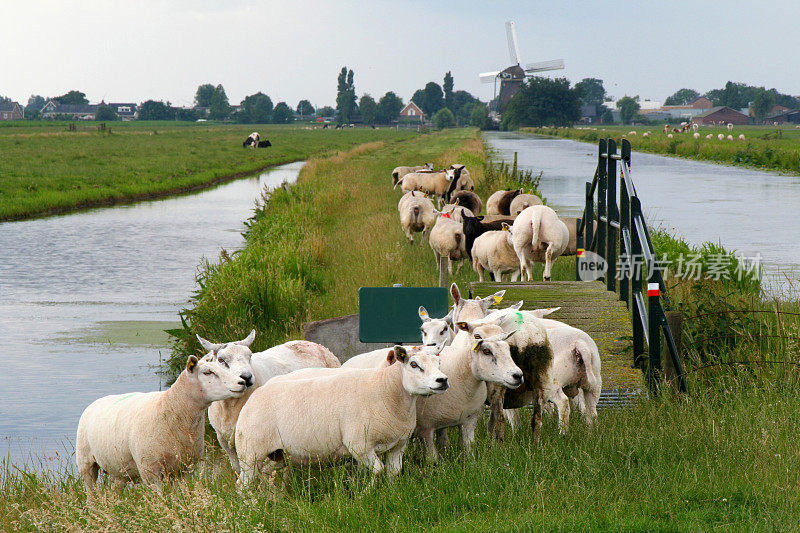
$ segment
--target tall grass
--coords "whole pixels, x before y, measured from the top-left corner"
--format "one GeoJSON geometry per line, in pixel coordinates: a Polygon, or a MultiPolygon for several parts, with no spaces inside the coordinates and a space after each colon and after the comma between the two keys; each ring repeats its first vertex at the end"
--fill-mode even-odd
{"type": "Polygon", "coordinates": [[[110,130],[98,131],[96,126],[80,126],[79,131],[67,131],[65,124],[35,123],[0,129],[0,221],[67,211],[83,207],[102,205],[191,190],[278,164],[334,153],[366,142],[384,139],[406,138],[414,134],[386,129],[313,130],[298,126],[205,124],[161,122],[109,124],[110,130]],[[274,144],[269,149],[242,149],[242,140],[255,129],[274,144]]]}

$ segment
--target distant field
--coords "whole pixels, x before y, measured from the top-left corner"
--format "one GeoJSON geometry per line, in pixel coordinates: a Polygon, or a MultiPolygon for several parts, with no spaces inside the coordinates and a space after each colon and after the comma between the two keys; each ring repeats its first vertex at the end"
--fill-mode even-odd
{"type": "Polygon", "coordinates": [[[800,175],[800,130],[791,124],[780,127],[774,126],[734,126],[732,133],[722,126],[701,126],[699,130],[700,138],[695,140],[692,133],[673,134],[672,140],[663,133],[663,126],[608,126],[569,128],[523,128],[524,132],[558,136],[588,142],[593,142],[603,137],[613,137],[619,139],[624,133],[630,141],[634,150],[684,157],[692,159],[744,166],[760,169],[779,171],[800,175]],[[718,140],[717,136],[723,133],[726,137],[730,133],[734,140],[718,140]],[[642,137],[644,132],[651,132],[651,137],[642,137]],[[741,133],[746,137],[743,141],[738,138],[741,133]],[[707,134],[712,134],[714,139],[706,139],[707,134]],[[632,131],[636,131],[636,135],[626,135],[632,131]]]}
{"type": "Polygon", "coordinates": [[[83,207],[105,205],[202,188],[228,178],[257,171],[270,166],[340,151],[365,142],[409,136],[414,134],[385,129],[320,130],[308,126],[236,125],[203,123],[157,122],[107,123],[111,131],[99,131],[96,122],[77,123],[77,131],[68,131],[68,123],[17,122],[3,124],[0,133],[0,221],[63,212],[83,207]],[[251,131],[259,131],[262,137],[270,139],[274,146],[266,149],[244,149],[241,143],[251,131]]]}

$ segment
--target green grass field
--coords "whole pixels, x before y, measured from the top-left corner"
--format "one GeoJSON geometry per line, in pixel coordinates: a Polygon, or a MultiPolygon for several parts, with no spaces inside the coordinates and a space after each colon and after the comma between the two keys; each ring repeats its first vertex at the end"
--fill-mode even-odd
{"type": "Polygon", "coordinates": [[[800,174],[800,130],[791,125],[773,126],[735,126],[732,132],[721,126],[701,126],[699,130],[700,138],[695,140],[692,133],[673,134],[673,139],[668,138],[662,131],[663,126],[607,126],[568,128],[523,128],[526,132],[556,136],[589,142],[594,142],[603,137],[612,137],[618,140],[623,134],[629,139],[634,150],[670,155],[711,162],[744,166],[764,170],[780,171],[792,174],[800,174]],[[726,138],[722,141],[716,137],[722,133],[726,138]],[[642,137],[644,132],[650,132],[651,137],[642,137]],[[734,140],[727,140],[728,133],[733,136],[734,140]],[[738,138],[741,133],[746,137],[743,141],[738,138]],[[712,135],[713,139],[705,139],[708,134],[712,135]],[[631,131],[636,131],[636,135],[628,135],[631,131]]]}
{"type": "MultiPolygon", "coordinates": [[[[139,485],[119,490],[108,486],[97,500],[89,502],[78,479],[69,472],[39,473],[21,465],[0,467],[0,528],[8,530],[189,530],[330,531],[599,530],[794,530],[800,513],[800,448],[795,444],[800,425],[800,404],[794,400],[799,379],[794,368],[776,380],[748,369],[720,374],[713,382],[691,374],[690,394],[641,400],[630,408],[601,410],[599,428],[590,431],[575,414],[568,437],[558,436],[555,418],[546,418],[540,444],[532,444],[528,424],[501,443],[490,441],[481,422],[475,452],[466,456],[456,443],[437,464],[426,463],[417,444],[408,447],[403,473],[396,479],[379,478],[373,485],[370,474],[348,463],[321,468],[292,467],[286,489],[276,496],[266,487],[239,494],[230,467],[212,436],[207,436],[207,455],[194,470],[157,493],[139,485]]],[[[467,164],[482,198],[508,183],[485,166],[485,149],[475,130],[450,130],[429,135],[373,141],[332,157],[312,159],[289,191],[278,189],[254,215],[242,252],[201,266],[199,291],[184,315],[189,330],[217,340],[240,338],[254,325],[259,331],[254,350],[297,336],[302,321],[356,312],[358,287],[368,285],[433,285],[437,281],[433,255],[427,243],[409,247],[399,226],[396,205],[400,192],[391,191],[390,170],[398,164],[435,160],[438,166],[458,161],[467,164]]],[[[176,343],[173,359],[178,366],[198,348],[184,334],[176,343]]],[[[557,260],[553,279],[573,279],[574,257],[557,260]]],[[[466,264],[456,279],[461,285],[477,277],[466,264]]]]}
{"type": "Polygon", "coordinates": [[[270,166],[327,154],[373,140],[408,137],[409,133],[388,129],[312,130],[307,126],[241,125],[158,122],[108,123],[109,131],[99,131],[95,123],[77,124],[77,131],[69,132],[66,123],[20,122],[0,129],[0,221],[68,211],[83,207],[104,205],[193,190],[236,176],[251,173],[270,166]],[[262,137],[271,140],[273,147],[254,150],[242,148],[242,142],[251,131],[259,131],[262,137]]]}

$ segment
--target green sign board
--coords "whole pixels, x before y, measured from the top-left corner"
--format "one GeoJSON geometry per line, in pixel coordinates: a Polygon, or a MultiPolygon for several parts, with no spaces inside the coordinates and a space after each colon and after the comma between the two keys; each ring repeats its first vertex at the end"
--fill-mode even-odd
{"type": "Polygon", "coordinates": [[[432,318],[444,317],[448,312],[448,294],[446,288],[434,287],[361,287],[359,291],[359,337],[361,342],[370,343],[421,343],[420,327],[422,322],[418,313],[419,306],[424,306],[432,318]]]}

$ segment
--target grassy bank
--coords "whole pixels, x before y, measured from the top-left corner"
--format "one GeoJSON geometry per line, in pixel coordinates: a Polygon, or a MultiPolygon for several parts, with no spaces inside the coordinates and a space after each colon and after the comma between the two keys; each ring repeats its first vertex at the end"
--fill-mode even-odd
{"type": "Polygon", "coordinates": [[[0,221],[63,212],[83,207],[105,205],[192,190],[271,166],[343,150],[365,142],[406,137],[411,134],[387,129],[311,130],[298,126],[235,125],[158,122],[108,123],[110,130],[100,131],[95,124],[78,126],[78,131],[67,131],[67,124],[36,123],[0,128],[0,221]],[[240,143],[255,129],[274,144],[270,149],[244,150],[240,143]]]}
{"type": "Polygon", "coordinates": [[[731,133],[734,137],[733,141],[717,139],[718,134],[729,135],[727,128],[702,126],[699,131],[701,138],[694,139],[692,133],[675,134],[671,140],[662,132],[662,128],[655,126],[603,126],[587,128],[523,128],[524,132],[555,136],[593,143],[604,137],[620,138],[624,133],[632,145],[633,150],[676,156],[692,159],[796,174],[800,174],[800,130],[794,128],[781,130],[776,127],[756,126],[736,126],[731,133]],[[641,135],[646,132],[652,133],[648,138],[641,135]],[[745,140],[737,139],[740,134],[745,135],[745,140]],[[709,134],[713,134],[713,140],[704,137],[709,134]],[[632,131],[636,131],[637,135],[627,135],[632,131]]]}

